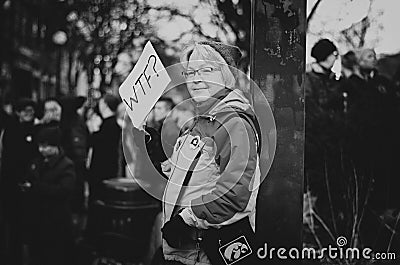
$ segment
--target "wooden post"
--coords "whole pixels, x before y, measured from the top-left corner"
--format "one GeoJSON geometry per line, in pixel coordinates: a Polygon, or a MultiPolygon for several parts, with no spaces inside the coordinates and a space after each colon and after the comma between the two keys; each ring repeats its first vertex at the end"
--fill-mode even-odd
{"type": "MultiPolygon", "coordinates": [[[[260,189],[257,207],[257,235],[261,244],[268,243],[268,248],[291,247],[296,247],[301,251],[302,243],[303,189],[304,111],[304,95],[301,86],[304,74],[305,48],[305,35],[306,5],[305,0],[252,0],[250,65],[251,77],[262,91],[266,97],[273,111],[275,119],[277,132],[277,148],[272,166],[260,189]]],[[[273,264],[297,264],[301,261],[277,260],[273,264]]]]}

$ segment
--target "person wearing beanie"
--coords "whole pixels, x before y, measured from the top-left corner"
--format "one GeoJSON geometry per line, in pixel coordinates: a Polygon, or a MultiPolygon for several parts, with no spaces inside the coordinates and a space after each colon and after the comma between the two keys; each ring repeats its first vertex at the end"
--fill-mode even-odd
{"type": "MultiPolygon", "coordinates": [[[[337,48],[333,42],[327,39],[321,39],[314,45],[311,51],[311,56],[316,59],[316,62],[319,63],[323,62],[327,60],[329,56],[334,55],[334,57],[337,57],[338,53],[337,52],[337,48]]],[[[332,58],[331,62],[336,60],[337,59],[332,58]]]]}
{"type": "Polygon", "coordinates": [[[72,194],[75,178],[75,171],[73,162],[65,156],[64,151],[60,148],[61,140],[61,132],[58,127],[43,127],[36,135],[36,140],[40,154],[29,165],[26,176],[19,182],[20,194],[22,201],[22,230],[29,249],[31,264],[40,264],[44,265],[57,264],[70,264],[74,262],[71,260],[73,244],[71,214],[69,204],[69,200],[72,194]]]}
{"type": "Polygon", "coordinates": [[[329,39],[320,39],[313,47],[311,51],[311,55],[316,61],[309,66],[306,72],[304,88],[305,88],[306,102],[306,115],[314,116],[323,114],[323,112],[336,111],[341,111],[343,107],[342,97],[340,89],[340,83],[336,78],[335,74],[331,70],[339,55],[336,47],[329,39]]]}
{"type": "MultiPolygon", "coordinates": [[[[162,251],[166,264],[195,264],[204,265],[225,264],[223,258],[218,252],[218,242],[222,245],[228,243],[242,235],[246,237],[250,245],[245,246],[248,250],[254,237],[255,225],[255,209],[260,175],[258,157],[260,135],[254,113],[250,104],[244,93],[245,89],[239,86],[236,81],[239,73],[236,68],[241,57],[239,48],[218,42],[204,41],[187,46],[182,52],[181,61],[188,91],[197,114],[191,127],[177,139],[171,158],[162,164],[163,171],[169,180],[164,192],[163,206],[162,251]]],[[[256,264],[254,256],[247,253],[235,264],[256,264]]],[[[226,254],[226,259],[235,259],[232,255],[226,254]]]]}
{"type": "MultiPolygon", "coordinates": [[[[341,167],[340,163],[335,163],[339,160],[340,154],[340,144],[345,134],[344,113],[345,105],[342,91],[341,82],[331,70],[339,55],[336,47],[333,42],[327,39],[321,39],[312,48],[311,55],[315,60],[306,72],[304,85],[305,95],[305,163],[306,173],[308,177],[306,185],[310,188],[312,194],[318,198],[316,206],[325,219],[332,219],[331,214],[326,205],[331,198],[336,205],[345,205],[340,196],[343,178],[339,171],[341,167]],[[328,199],[328,191],[324,182],[325,170],[324,164],[329,172],[329,177],[330,187],[335,191],[328,199]]],[[[335,209],[334,220],[341,220],[339,216],[340,212],[345,210],[338,207],[335,209]]],[[[343,224],[344,223],[335,222],[339,230],[343,229],[343,224]]]]}

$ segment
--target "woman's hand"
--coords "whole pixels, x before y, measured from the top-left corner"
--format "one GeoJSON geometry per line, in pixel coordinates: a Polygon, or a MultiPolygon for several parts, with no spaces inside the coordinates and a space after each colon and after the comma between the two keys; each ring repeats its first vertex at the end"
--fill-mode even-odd
{"type": "Polygon", "coordinates": [[[165,224],[161,230],[162,232],[162,237],[167,241],[168,245],[174,248],[178,248],[182,246],[184,243],[189,241],[190,237],[191,227],[185,223],[182,217],[178,214],[177,214],[166,223],[165,224]]]}
{"type": "Polygon", "coordinates": [[[162,171],[164,174],[165,175],[169,178],[171,173],[171,169],[172,167],[170,162],[168,159],[166,160],[165,161],[161,163],[161,167],[162,171]]]}
{"type": "Polygon", "coordinates": [[[100,116],[96,114],[92,114],[92,115],[88,121],[87,122],[87,126],[90,133],[93,133],[99,131],[100,129],[101,123],[102,125],[102,120],[100,116]]]}

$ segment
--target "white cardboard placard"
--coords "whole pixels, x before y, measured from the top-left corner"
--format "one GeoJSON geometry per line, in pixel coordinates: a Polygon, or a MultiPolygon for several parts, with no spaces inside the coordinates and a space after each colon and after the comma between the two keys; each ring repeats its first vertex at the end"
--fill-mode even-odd
{"type": "Polygon", "coordinates": [[[125,105],[130,118],[134,126],[139,129],[143,123],[144,120],[163,93],[163,92],[171,80],[161,61],[149,40],[146,44],[142,53],[134,68],[119,88],[119,93],[125,105]]]}

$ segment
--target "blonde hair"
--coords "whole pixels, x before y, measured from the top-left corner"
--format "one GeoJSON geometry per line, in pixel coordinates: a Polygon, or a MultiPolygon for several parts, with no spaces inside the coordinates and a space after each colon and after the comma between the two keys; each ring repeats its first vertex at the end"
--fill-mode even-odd
{"type": "Polygon", "coordinates": [[[61,119],[62,112],[62,108],[60,104],[54,99],[49,99],[44,102],[44,115],[42,119],[43,124],[44,123],[48,123],[52,121],[60,121],[61,119]]]}
{"type": "Polygon", "coordinates": [[[196,44],[191,44],[186,47],[183,51],[180,57],[180,61],[185,70],[187,69],[190,58],[192,55],[200,59],[197,60],[203,60],[221,69],[221,72],[226,84],[225,84],[227,88],[233,89],[236,84],[236,80],[233,71],[232,67],[229,67],[227,63],[219,53],[214,49],[210,46],[205,44],[200,44],[194,43],[196,44]]]}

